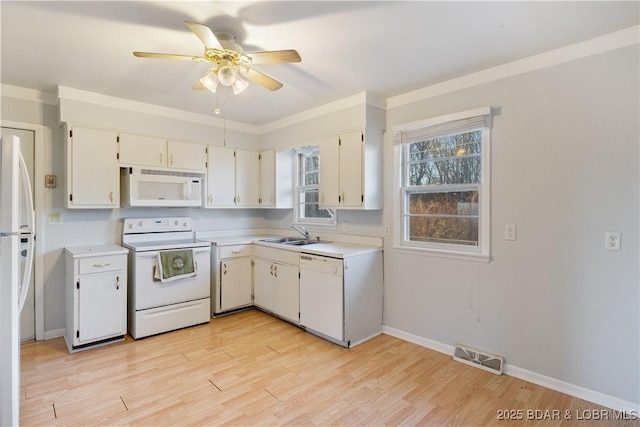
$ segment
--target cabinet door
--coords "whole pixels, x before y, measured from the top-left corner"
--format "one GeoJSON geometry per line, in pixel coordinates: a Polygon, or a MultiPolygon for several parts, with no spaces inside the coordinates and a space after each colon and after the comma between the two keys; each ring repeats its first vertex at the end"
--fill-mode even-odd
{"type": "Polygon", "coordinates": [[[234,150],[223,147],[213,146],[209,146],[207,158],[207,186],[206,207],[235,207],[235,163],[234,150]]]}
{"type": "Polygon", "coordinates": [[[261,206],[266,208],[269,207],[275,207],[275,191],[276,187],[275,182],[276,177],[275,164],[275,150],[272,149],[261,152],[260,157],[260,198],[261,206]]]}
{"type": "Polygon", "coordinates": [[[126,282],[121,272],[81,276],[76,289],[77,293],[78,313],[77,336],[80,343],[126,334],[126,282]]]}
{"type": "Polygon", "coordinates": [[[119,160],[122,165],[165,167],[167,166],[167,143],[166,139],[150,136],[124,133],[120,133],[119,138],[119,160]]]}
{"type": "Polygon", "coordinates": [[[259,184],[260,175],[259,152],[238,149],[235,151],[236,159],[236,206],[247,207],[259,207],[259,199],[260,195],[259,184]]]}
{"type": "Polygon", "coordinates": [[[300,308],[299,301],[299,271],[298,267],[277,263],[273,263],[274,269],[275,285],[275,313],[278,315],[295,323],[299,323],[300,308]]]}
{"type": "Polygon", "coordinates": [[[338,207],[340,203],[340,191],[339,180],[340,162],[339,137],[329,137],[319,141],[320,152],[319,167],[320,207],[338,207]]]}
{"type": "Polygon", "coordinates": [[[362,135],[361,131],[355,131],[340,136],[339,168],[340,206],[345,207],[358,207],[362,206],[363,191],[362,178],[363,144],[362,135]]]}
{"type": "Polygon", "coordinates": [[[67,148],[68,152],[67,165],[68,192],[67,199],[67,208],[114,208],[119,206],[119,169],[117,157],[118,147],[116,131],[78,127],[74,127],[70,130],[67,148]]]}
{"type": "Polygon", "coordinates": [[[229,260],[222,260],[220,263],[221,285],[221,302],[220,306],[222,311],[247,306],[252,304],[252,282],[251,257],[243,257],[229,260]]]}
{"type": "Polygon", "coordinates": [[[273,270],[274,264],[270,261],[260,258],[256,258],[254,268],[254,305],[255,305],[271,312],[275,312],[275,279],[273,270]]]}
{"type": "Polygon", "coordinates": [[[206,146],[201,144],[169,140],[168,143],[168,166],[172,168],[181,169],[186,169],[202,171],[206,170],[206,163],[207,159],[206,146]]]}

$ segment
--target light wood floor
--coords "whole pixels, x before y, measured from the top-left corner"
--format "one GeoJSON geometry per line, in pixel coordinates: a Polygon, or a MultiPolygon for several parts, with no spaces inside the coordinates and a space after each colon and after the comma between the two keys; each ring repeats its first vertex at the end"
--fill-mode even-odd
{"type": "MultiPolygon", "coordinates": [[[[537,425],[547,426],[566,425],[640,425],[638,421],[594,421],[576,420],[604,408],[505,375],[499,376],[453,361],[451,357],[383,334],[350,350],[339,347],[256,310],[250,310],[211,321],[207,324],[136,341],[131,340],[70,355],[62,338],[22,345],[21,406],[21,425],[398,425],[487,425],[510,426],[537,425]],[[548,411],[559,410],[560,420],[537,420],[527,415],[528,410],[548,411]],[[512,410],[517,418],[522,410],[521,421],[502,421],[498,419],[499,411],[512,410]],[[565,420],[566,410],[573,416],[571,421],[565,420]]],[[[611,418],[614,411],[605,411],[611,418]]]]}

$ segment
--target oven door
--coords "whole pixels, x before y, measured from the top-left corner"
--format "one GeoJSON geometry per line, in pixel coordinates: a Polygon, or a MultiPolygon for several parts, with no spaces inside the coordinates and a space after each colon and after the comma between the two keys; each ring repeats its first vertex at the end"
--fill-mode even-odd
{"type": "Polygon", "coordinates": [[[133,253],[132,274],[130,286],[131,291],[131,301],[136,311],[210,297],[210,247],[193,248],[197,275],[166,282],[162,282],[154,278],[157,256],[160,251],[137,252],[133,253]]]}

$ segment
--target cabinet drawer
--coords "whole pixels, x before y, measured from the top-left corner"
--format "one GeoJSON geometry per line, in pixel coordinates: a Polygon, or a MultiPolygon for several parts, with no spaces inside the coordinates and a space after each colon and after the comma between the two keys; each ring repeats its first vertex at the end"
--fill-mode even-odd
{"type": "Polygon", "coordinates": [[[104,272],[109,271],[126,270],[126,255],[116,256],[111,255],[107,256],[102,256],[78,259],[79,268],[77,273],[81,274],[87,274],[104,272]]]}
{"type": "Polygon", "coordinates": [[[245,245],[241,245],[223,246],[219,248],[220,259],[240,257],[251,256],[252,254],[252,250],[253,244],[247,244],[245,245]]]}
{"type": "Polygon", "coordinates": [[[272,261],[287,264],[298,266],[299,264],[299,252],[285,249],[280,249],[258,245],[256,245],[255,250],[255,256],[272,261]]]}

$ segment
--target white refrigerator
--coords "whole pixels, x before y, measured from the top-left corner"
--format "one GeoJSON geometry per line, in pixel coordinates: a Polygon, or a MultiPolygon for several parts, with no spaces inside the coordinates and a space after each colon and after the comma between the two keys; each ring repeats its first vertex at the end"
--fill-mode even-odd
{"type": "Polygon", "coordinates": [[[33,265],[34,235],[34,216],[32,191],[26,166],[20,152],[20,139],[15,136],[2,136],[0,142],[0,313],[0,425],[5,426],[18,425],[19,421],[20,338],[20,314],[27,292],[33,265]],[[25,239],[28,241],[26,267],[21,275],[20,262],[20,242],[25,239]],[[27,211],[28,224],[21,224],[21,203],[27,211]]]}

